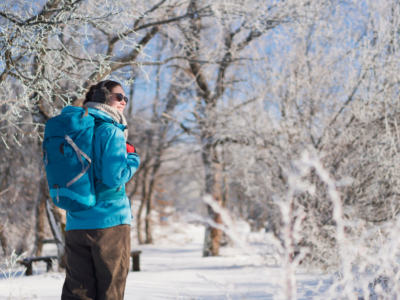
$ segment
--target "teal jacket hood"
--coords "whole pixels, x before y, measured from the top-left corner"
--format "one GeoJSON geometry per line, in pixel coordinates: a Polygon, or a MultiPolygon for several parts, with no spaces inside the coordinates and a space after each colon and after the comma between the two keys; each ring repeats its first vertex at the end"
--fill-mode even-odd
{"type": "MultiPolygon", "coordinates": [[[[123,131],[125,130],[126,126],[119,123],[113,120],[111,116],[106,113],[96,109],[90,108],[88,108],[88,113],[93,117],[94,117],[96,122],[104,122],[111,123],[123,131]]],[[[62,113],[74,113],[82,111],[85,108],[73,106],[66,106],[66,107],[62,109],[62,113]]]]}

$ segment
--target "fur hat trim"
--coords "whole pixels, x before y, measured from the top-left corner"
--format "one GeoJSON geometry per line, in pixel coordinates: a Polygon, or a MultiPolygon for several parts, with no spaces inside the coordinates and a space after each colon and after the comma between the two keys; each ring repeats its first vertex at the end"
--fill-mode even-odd
{"type": "Polygon", "coordinates": [[[102,87],[101,89],[96,89],[93,94],[92,99],[91,101],[105,104],[110,104],[111,102],[111,94],[106,87],[102,87]]]}

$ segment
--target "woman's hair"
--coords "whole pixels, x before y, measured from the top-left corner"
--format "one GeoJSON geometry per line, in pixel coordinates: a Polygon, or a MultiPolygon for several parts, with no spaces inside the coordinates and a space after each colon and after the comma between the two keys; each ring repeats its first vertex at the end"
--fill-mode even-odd
{"type": "MultiPolygon", "coordinates": [[[[88,102],[92,101],[93,95],[95,91],[99,89],[102,83],[103,82],[100,82],[95,85],[90,86],[89,90],[86,94],[85,99],[83,102],[83,106],[84,105],[88,102]]],[[[111,93],[113,88],[117,86],[121,86],[121,84],[115,81],[108,81],[104,84],[103,88],[105,88],[111,93]]]]}

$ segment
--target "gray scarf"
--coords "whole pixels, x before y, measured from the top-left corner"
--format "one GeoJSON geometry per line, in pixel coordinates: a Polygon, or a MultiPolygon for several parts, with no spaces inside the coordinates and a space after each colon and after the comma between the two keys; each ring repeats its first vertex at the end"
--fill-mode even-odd
{"type": "MultiPolygon", "coordinates": [[[[96,109],[106,113],[111,116],[114,121],[123,125],[127,126],[127,122],[122,112],[106,104],[95,102],[87,102],[85,105],[86,107],[96,109]]],[[[127,140],[128,136],[128,131],[127,127],[124,131],[125,140],[127,140]]]]}

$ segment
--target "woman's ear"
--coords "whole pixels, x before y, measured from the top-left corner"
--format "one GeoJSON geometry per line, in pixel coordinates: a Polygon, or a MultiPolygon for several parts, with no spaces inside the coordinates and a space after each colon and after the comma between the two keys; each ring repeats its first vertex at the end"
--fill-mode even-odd
{"type": "Polygon", "coordinates": [[[95,102],[106,104],[109,104],[111,101],[111,94],[106,87],[102,87],[101,89],[95,89],[92,97],[92,101],[95,102]]]}

